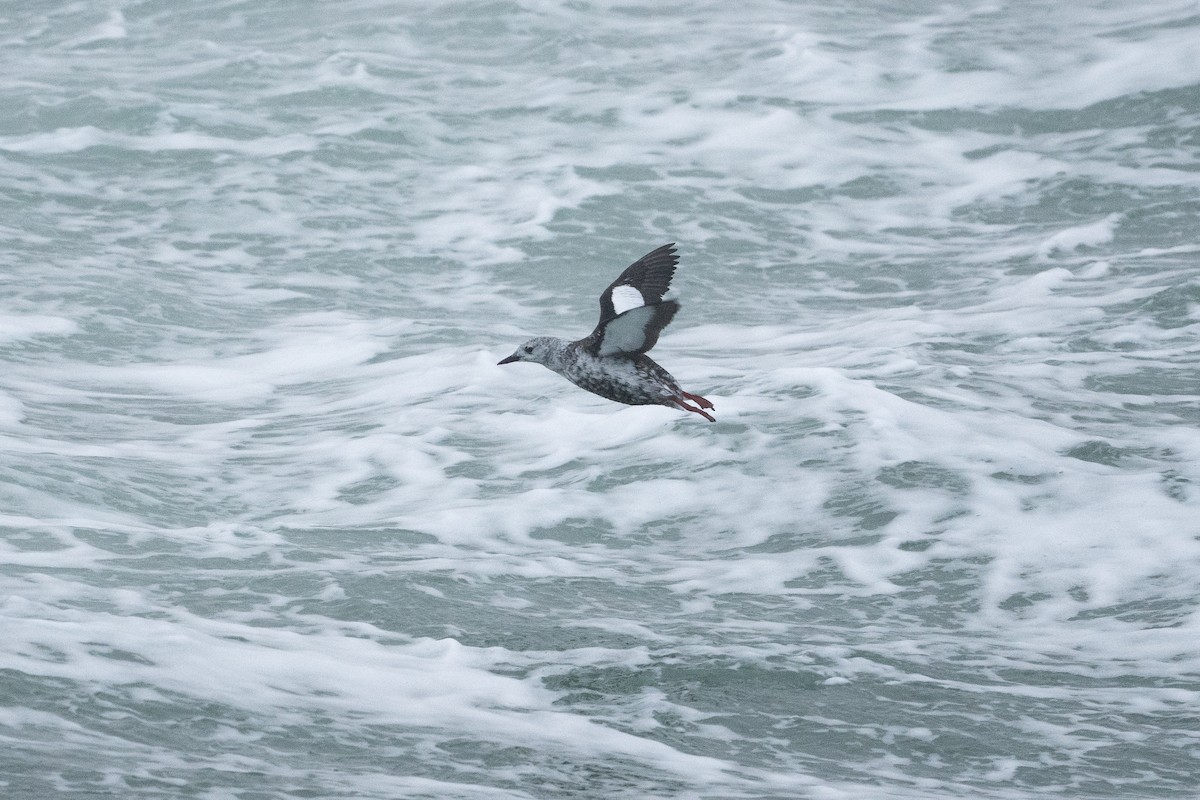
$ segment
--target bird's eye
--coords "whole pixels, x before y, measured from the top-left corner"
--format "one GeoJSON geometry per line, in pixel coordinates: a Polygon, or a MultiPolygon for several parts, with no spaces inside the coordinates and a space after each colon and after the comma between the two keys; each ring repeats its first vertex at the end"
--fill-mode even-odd
{"type": "Polygon", "coordinates": [[[526,354],[531,354],[533,351],[533,347],[528,345],[526,345],[523,349],[526,354]]]}

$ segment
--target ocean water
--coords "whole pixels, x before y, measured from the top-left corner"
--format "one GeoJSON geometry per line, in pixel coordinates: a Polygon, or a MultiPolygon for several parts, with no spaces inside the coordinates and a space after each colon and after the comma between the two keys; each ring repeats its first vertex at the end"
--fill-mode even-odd
{"type": "Polygon", "coordinates": [[[442,3],[114,0],[96,3],[33,1],[0,5],[0,795],[8,800],[59,798],[488,798],[905,799],[909,798],[1195,798],[1200,781],[1200,5],[1195,2],[944,2],[442,3]],[[495,365],[529,335],[584,336],[596,322],[598,293],[631,261],[664,242],[678,242],[681,311],[653,353],[689,390],[714,400],[717,423],[661,407],[625,407],[588,394],[534,364],[495,365]]]}

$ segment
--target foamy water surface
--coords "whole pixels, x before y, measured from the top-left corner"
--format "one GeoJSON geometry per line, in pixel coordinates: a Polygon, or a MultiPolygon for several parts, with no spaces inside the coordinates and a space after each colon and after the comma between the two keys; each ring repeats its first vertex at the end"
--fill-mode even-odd
{"type": "Polygon", "coordinates": [[[598,2],[399,5],[376,2],[41,3],[0,10],[0,791],[4,798],[752,798],[1181,798],[1200,786],[1200,14],[1196,2],[949,4],[698,3],[675,7],[598,2]],[[541,367],[495,363],[529,335],[583,336],[594,326],[599,291],[631,260],[678,241],[681,311],[653,353],[689,389],[715,401],[716,424],[661,407],[625,407],[582,392],[541,367]]]}

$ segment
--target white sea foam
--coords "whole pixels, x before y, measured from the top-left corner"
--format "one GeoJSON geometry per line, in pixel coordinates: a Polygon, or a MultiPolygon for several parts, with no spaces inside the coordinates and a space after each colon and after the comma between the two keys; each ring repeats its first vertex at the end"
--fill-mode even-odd
{"type": "Polygon", "coordinates": [[[311,137],[296,135],[283,137],[277,140],[260,140],[244,141],[192,133],[158,133],[152,136],[140,137],[111,133],[90,125],[77,128],[60,128],[50,133],[21,137],[7,137],[0,140],[0,149],[14,153],[59,154],[74,153],[97,147],[114,147],[137,151],[160,151],[183,150],[208,151],[229,151],[258,156],[277,156],[299,151],[315,149],[318,145],[311,137]]]}
{"type": "Polygon", "coordinates": [[[106,20],[85,33],[62,43],[63,48],[81,48],[112,40],[124,39],[127,35],[126,19],[120,9],[111,9],[106,20]]]}
{"type": "Polygon", "coordinates": [[[7,315],[0,317],[0,342],[27,339],[39,336],[59,336],[75,333],[79,327],[72,320],[61,317],[51,316],[27,315],[17,316],[7,315]]]}
{"type": "Polygon", "coordinates": [[[1098,222],[1087,225],[1073,227],[1056,233],[1044,242],[1039,249],[1039,255],[1045,258],[1058,251],[1072,251],[1085,246],[1092,247],[1108,243],[1112,241],[1116,224],[1120,221],[1120,215],[1113,214],[1098,222]]]}
{"type": "Polygon", "coordinates": [[[96,12],[38,3],[14,5],[0,28],[0,362],[0,736],[6,797],[260,796],[875,798],[1182,796],[1193,789],[1200,554],[1196,360],[1200,310],[1193,135],[1200,73],[1194,4],[1161,0],[1134,8],[862,7],[516,3],[499,15],[444,4],[398,13],[371,0],[338,4],[115,5],[96,12]],[[584,393],[546,370],[498,369],[495,362],[530,335],[584,336],[596,324],[597,296],[633,258],[666,241],[679,241],[681,311],[652,353],[688,389],[715,401],[715,425],[662,407],[624,407],[584,393]]]}

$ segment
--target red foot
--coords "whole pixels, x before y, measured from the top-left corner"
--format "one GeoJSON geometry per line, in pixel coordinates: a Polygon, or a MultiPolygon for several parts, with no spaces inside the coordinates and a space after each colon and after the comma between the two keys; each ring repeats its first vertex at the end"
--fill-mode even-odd
{"type": "Polygon", "coordinates": [[[709,409],[713,409],[714,405],[704,397],[680,390],[680,394],[684,397],[694,402],[702,408],[709,409]]]}
{"type": "MultiPolygon", "coordinates": [[[[690,412],[699,414],[711,422],[716,422],[715,418],[700,408],[690,405],[681,397],[676,397],[671,399],[681,408],[690,412]]],[[[703,398],[685,392],[681,392],[681,396],[694,400],[698,403],[702,404],[706,408],[713,408],[712,404],[703,398]]]]}

